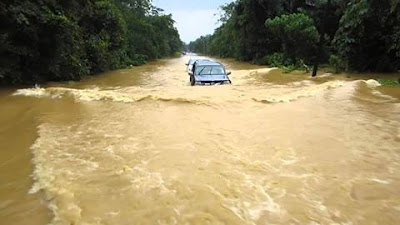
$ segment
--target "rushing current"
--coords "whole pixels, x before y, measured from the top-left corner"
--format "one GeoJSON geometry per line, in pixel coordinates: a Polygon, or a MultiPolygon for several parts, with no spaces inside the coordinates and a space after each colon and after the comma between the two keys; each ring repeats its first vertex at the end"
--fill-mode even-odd
{"type": "Polygon", "coordinates": [[[368,80],[380,74],[350,76],[322,73],[315,79],[302,72],[285,74],[278,70],[225,60],[234,85],[214,86],[190,86],[184,63],[190,58],[186,57],[163,60],[140,67],[110,72],[78,82],[48,84],[42,87],[1,90],[0,96],[0,225],[39,225],[48,224],[59,225],[210,224],[243,225],[285,224],[314,225],[321,224],[338,225],[375,224],[400,225],[400,89],[396,87],[382,87],[374,80],[368,80]]]}

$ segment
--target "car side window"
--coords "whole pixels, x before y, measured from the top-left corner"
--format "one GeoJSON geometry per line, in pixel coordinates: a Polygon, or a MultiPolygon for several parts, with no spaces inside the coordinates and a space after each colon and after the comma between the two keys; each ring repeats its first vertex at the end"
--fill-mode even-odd
{"type": "Polygon", "coordinates": [[[200,71],[205,67],[201,66],[196,66],[196,64],[194,64],[193,70],[194,68],[194,73],[195,75],[199,75],[200,71]]]}

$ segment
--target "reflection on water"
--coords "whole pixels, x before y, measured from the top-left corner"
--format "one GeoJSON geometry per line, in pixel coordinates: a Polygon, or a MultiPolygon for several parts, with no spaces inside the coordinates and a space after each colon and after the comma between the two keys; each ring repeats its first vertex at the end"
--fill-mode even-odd
{"type": "Polygon", "coordinates": [[[282,74],[278,69],[268,69],[232,61],[224,61],[232,72],[233,85],[190,87],[184,65],[188,57],[155,62],[143,67],[111,72],[78,83],[54,84],[48,87],[17,90],[11,93],[2,94],[0,100],[7,110],[1,110],[2,152],[0,174],[7,177],[0,187],[0,224],[19,224],[29,218],[30,224],[44,224],[51,220],[53,224],[318,224],[399,224],[400,204],[400,101],[398,88],[378,87],[374,82],[326,74],[312,80],[304,73],[282,74]],[[49,217],[41,202],[49,207],[53,215],[49,217]],[[17,178],[23,180],[23,185],[12,181],[17,178]],[[34,185],[30,180],[29,173],[33,173],[34,185]],[[29,167],[31,155],[34,171],[29,167]]]}

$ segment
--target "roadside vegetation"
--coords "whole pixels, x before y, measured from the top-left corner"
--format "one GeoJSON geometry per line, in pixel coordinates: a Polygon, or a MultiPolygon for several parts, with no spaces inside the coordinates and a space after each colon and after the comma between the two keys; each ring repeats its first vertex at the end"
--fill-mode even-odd
{"type": "Polygon", "coordinates": [[[189,49],[194,52],[222,57],[230,57],[240,60],[280,67],[287,71],[298,69],[309,71],[315,76],[320,64],[330,64],[336,72],[346,71],[369,72],[395,72],[400,70],[400,1],[396,0],[290,0],[286,1],[274,0],[237,0],[232,3],[221,7],[222,15],[220,20],[221,26],[215,30],[214,34],[201,37],[188,45],[189,49]]]}
{"type": "Polygon", "coordinates": [[[99,73],[104,71],[143,64],[147,61],[173,55],[182,49],[182,43],[171,15],[164,15],[161,9],[155,7],[151,4],[151,0],[79,0],[57,1],[48,0],[36,1],[29,0],[11,1],[0,1],[0,84],[32,84],[37,82],[52,81],[79,80],[86,75],[99,73]]]}
{"type": "Polygon", "coordinates": [[[378,79],[378,81],[381,85],[386,86],[400,86],[400,79],[396,81],[397,80],[382,79],[378,79]]]}

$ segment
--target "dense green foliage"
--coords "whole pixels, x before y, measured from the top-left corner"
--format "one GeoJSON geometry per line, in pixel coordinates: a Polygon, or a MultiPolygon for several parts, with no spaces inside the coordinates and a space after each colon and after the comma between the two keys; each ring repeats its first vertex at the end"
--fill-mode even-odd
{"type": "Polygon", "coordinates": [[[371,71],[396,71],[400,69],[400,1],[396,0],[258,0],[237,0],[232,3],[222,7],[221,26],[215,30],[214,34],[202,37],[189,44],[189,49],[195,52],[223,57],[233,57],[237,59],[276,66],[310,68],[305,64],[314,66],[315,72],[319,63],[330,63],[338,72],[342,70],[371,71]]]}
{"type": "Polygon", "coordinates": [[[381,85],[386,86],[400,86],[400,79],[396,81],[396,80],[380,79],[378,79],[378,81],[381,85]]]}
{"type": "Polygon", "coordinates": [[[317,30],[312,19],[308,16],[300,13],[294,14],[283,15],[272,19],[268,19],[265,23],[267,27],[270,34],[281,38],[275,43],[279,43],[281,46],[280,48],[283,54],[284,58],[288,59],[294,63],[298,59],[304,59],[310,61],[317,53],[317,46],[320,38],[317,30]]]}
{"type": "Polygon", "coordinates": [[[2,0],[0,4],[0,84],[32,83],[46,81],[79,80],[84,76],[131,65],[140,65],[149,60],[172,55],[182,47],[178,32],[175,28],[171,15],[162,15],[162,10],[152,6],[150,0],[11,0],[2,0]]]}
{"type": "Polygon", "coordinates": [[[340,26],[336,34],[334,42],[338,54],[345,59],[349,67],[356,70],[383,71],[394,71],[399,69],[400,61],[400,5],[399,1],[389,0],[375,0],[367,1],[353,1],[349,3],[340,22],[340,26]]]}

